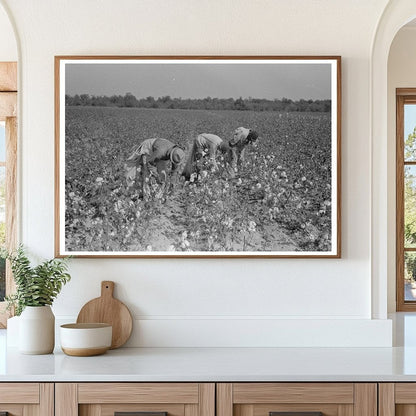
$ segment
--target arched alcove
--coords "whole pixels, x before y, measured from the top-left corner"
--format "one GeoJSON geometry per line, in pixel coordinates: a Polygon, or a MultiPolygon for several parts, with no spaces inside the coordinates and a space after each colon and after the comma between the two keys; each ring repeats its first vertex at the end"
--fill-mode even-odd
{"type": "Polygon", "coordinates": [[[412,0],[398,0],[388,4],[381,18],[375,34],[372,51],[371,72],[371,118],[372,154],[371,162],[372,180],[372,222],[371,226],[372,234],[371,238],[372,270],[372,318],[386,319],[388,309],[387,300],[394,290],[391,283],[395,276],[395,209],[394,178],[395,174],[392,164],[391,140],[394,144],[394,136],[390,138],[388,121],[392,111],[389,105],[388,72],[388,59],[391,45],[396,35],[401,28],[416,17],[416,3],[412,0]]]}
{"type": "MultiPolygon", "coordinates": [[[[396,232],[395,225],[396,221],[395,212],[396,183],[395,179],[396,161],[396,144],[394,139],[396,136],[396,100],[396,88],[415,88],[416,84],[416,55],[414,52],[414,46],[416,42],[416,20],[414,20],[404,26],[398,31],[393,40],[390,48],[388,60],[388,79],[387,102],[388,107],[387,134],[388,140],[387,144],[388,202],[388,251],[389,255],[388,270],[388,311],[393,313],[396,309],[396,280],[395,276],[396,272],[395,251],[396,232]]],[[[413,296],[412,292],[409,288],[406,297],[413,296]]]]}

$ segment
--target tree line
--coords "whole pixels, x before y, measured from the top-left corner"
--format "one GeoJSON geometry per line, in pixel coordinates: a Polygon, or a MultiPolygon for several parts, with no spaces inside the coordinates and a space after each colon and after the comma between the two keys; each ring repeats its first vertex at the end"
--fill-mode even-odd
{"type": "Polygon", "coordinates": [[[272,100],[255,98],[214,98],[208,97],[200,99],[190,98],[173,98],[169,96],[165,96],[156,98],[150,96],[138,99],[132,93],[127,93],[124,95],[100,96],[85,94],[65,95],[65,104],[68,106],[93,106],[143,108],[166,109],[189,109],[212,110],[237,110],[293,112],[331,112],[331,100],[307,100],[301,99],[296,101],[286,98],[272,100]]]}

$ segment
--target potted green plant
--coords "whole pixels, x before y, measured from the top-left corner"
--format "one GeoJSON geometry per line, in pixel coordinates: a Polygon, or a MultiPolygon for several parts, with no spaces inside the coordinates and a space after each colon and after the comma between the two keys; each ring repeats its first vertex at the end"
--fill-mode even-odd
{"type": "Polygon", "coordinates": [[[55,319],[51,307],[53,302],[63,287],[70,279],[68,269],[67,258],[47,260],[36,266],[32,266],[23,246],[19,246],[15,251],[6,253],[6,257],[10,262],[11,268],[16,286],[16,292],[5,298],[9,309],[14,309],[15,315],[19,316],[19,351],[27,354],[44,354],[51,353],[54,348],[54,341],[55,319]]]}

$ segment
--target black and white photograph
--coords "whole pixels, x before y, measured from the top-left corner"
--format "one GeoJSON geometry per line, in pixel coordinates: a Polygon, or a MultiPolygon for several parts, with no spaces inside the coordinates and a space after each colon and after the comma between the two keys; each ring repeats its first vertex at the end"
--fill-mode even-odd
{"type": "Polygon", "coordinates": [[[340,57],[200,57],[55,57],[56,85],[56,251],[58,256],[161,257],[340,257],[340,252],[340,57]]]}

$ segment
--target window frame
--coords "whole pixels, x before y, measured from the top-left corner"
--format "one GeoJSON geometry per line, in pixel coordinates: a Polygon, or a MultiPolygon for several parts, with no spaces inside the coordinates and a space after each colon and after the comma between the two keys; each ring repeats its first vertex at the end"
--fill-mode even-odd
{"type": "Polygon", "coordinates": [[[412,252],[416,253],[416,248],[405,248],[404,243],[404,216],[405,212],[404,189],[404,172],[405,166],[416,166],[416,161],[412,162],[405,162],[404,157],[404,109],[406,104],[416,104],[416,88],[397,88],[396,91],[396,311],[416,311],[416,301],[406,301],[404,291],[404,276],[405,268],[404,260],[405,252],[412,252]]]}
{"type": "MultiPolygon", "coordinates": [[[[6,211],[5,215],[6,223],[6,249],[11,250],[17,246],[17,136],[17,62],[0,62],[0,120],[5,122],[6,138],[6,211]]],[[[11,271],[9,261],[6,264],[6,295],[15,292],[15,286],[11,271]]],[[[7,325],[7,319],[11,314],[5,311],[6,302],[0,302],[0,328],[5,328],[7,325]]]]}

